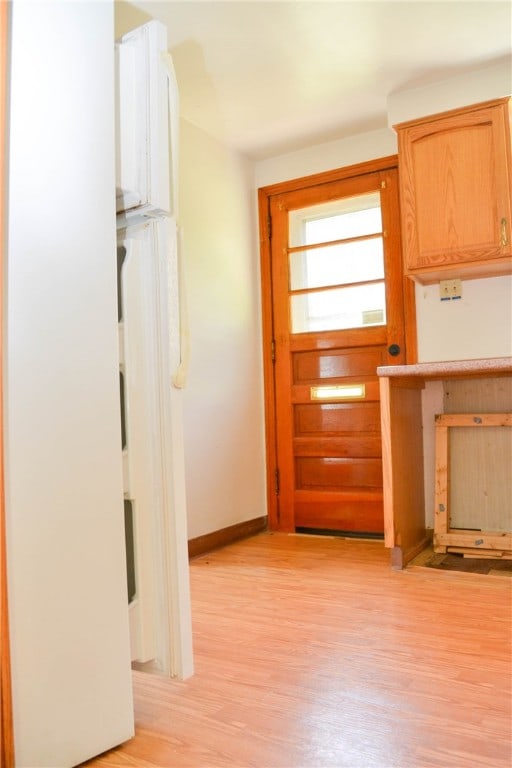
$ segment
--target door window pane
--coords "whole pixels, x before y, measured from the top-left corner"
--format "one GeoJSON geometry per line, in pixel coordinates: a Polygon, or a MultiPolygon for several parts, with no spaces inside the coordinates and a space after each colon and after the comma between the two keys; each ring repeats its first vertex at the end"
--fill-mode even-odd
{"type": "Polygon", "coordinates": [[[299,333],[329,330],[339,330],[364,326],[384,325],[386,321],[385,298],[385,285],[383,281],[376,283],[297,294],[291,296],[291,323],[292,333],[299,333]]]}
{"type": "Polygon", "coordinates": [[[383,248],[382,237],[372,239],[333,245],[305,251],[295,251],[289,255],[289,263],[290,285],[291,290],[297,290],[383,279],[384,275],[383,248]]]}
{"type": "Polygon", "coordinates": [[[348,329],[364,326],[385,324],[384,257],[380,192],[370,193],[332,201],[289,212],[289,239],[288,254],[291,326],[293,333],[348,329]],[[331,290],[317,290],[332,286],[331,290]]]}
{"type": "Polygon", "coordinates": [[[289,246],[293,247],[340,240],[378,233],[382,231],[382,224],[379,191],[353,197],[337,200],[289,212],[289,246]]]}

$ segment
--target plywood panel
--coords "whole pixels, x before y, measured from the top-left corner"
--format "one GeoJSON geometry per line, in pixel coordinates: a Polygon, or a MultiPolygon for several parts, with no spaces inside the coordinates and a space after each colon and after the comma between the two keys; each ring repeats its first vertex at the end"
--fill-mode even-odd
{"type": "MultiPolygon", "coordinates": [[[[494,531],[512,531],[512,430],[489,426],[482,430],[453,427],[449,430],[450,478],[450,527],[494,531]]],[[[496,377],[487,379],[453,380],[444,382],[445,413],[496,413],[512,411],[512,379],[508,377],[496,377]]]]}
{"type": "Polygon", "coordinates": [[[456,428],[449,429],[450,453],[450,492],[451,528],[465,528],[495,531],[504,531],[512,529],[512,429],[497,427],[488,427],[483,430],[456,428]]]}
{"type": "Polygon", "coordinates": [[[448,380],[443,383],[444,391],[444,413],[469,413],[481,411],[488,413],[508,412],[512,411],[512,378],[508,376],[487,378],[461,379],[448,380]]]}

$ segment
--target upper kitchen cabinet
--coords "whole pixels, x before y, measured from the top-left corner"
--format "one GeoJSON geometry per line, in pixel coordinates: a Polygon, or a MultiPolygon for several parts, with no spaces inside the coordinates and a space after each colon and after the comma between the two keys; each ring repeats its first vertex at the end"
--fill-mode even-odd
{"type": "Polygon", "coordinates": [[[117,153],[116,158],[116,212],[125,214],[126,218],[166,215],[176,215],[177,137],[178,103],[177,87],[171,58],[167,51],[167,31],[159,21],[151,21],[124,35],[116,43],[116,97],[117,101],[116,120],[117,153]]]}
{"type": "Polygon", "coordinates": [[[511,243],[511,170],[510,99],[502,99],[400,124],[396,128],[398,135],[402,226],[405,268],[405,273],[422,283],[430,283],[449,278],[474,278],[498,275],[512,272],[511,243]]]}

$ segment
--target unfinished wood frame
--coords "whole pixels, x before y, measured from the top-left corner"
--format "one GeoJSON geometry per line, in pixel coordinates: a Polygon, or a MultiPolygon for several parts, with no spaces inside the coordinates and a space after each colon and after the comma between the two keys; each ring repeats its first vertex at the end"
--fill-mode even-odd
{"type": "Polygon", "coordinates": [[[449,428],[454,427],[481,428],[490,427],[512,427],[512,413],[470,414],[444,414],[436,416],[435,431],[435,499],[434,530],[434,551],[440,553],[451,551],[461,551],[471,555],[484,553],[488,556],[506,557],[512,555],[512,533],[508,532],[450,529],[450,506],[449,495],[450,483],[449,428]]]}

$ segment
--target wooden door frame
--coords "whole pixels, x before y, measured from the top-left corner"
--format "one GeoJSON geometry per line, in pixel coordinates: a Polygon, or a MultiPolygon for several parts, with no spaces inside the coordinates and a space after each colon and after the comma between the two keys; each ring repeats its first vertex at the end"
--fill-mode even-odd
{"type": "Polygon", "coordinates": [[[8,612],[5,516],[3,437],[3,333],[4,280],[6,256],[7,204],[7,134],[8,54],[9,4],[4,0],[0,0],[0,765],[6,768],[14,767],[14,747],[11,688],[10,650],[8,612]]]}
{"type": "MultiPolygon", "coordinates": [[[[378,159],[267,186],[258,189],[262,319],[266,452],[267,482],[267,503],[269,527],[272,531],[278,529],[278,516],[277,493],[278,489],[277,462],[277,439],[274,370],[272,285],[271,225],[270,218],[270,200],[272,196],[381,171],[398,168],[398,155],[392,155],[378,159]]],[[[404,311],[406,350],[406,363],[411,364],[417,362],[417,349],[415,291],[413,280],[404,277],[404,311]]]]}

